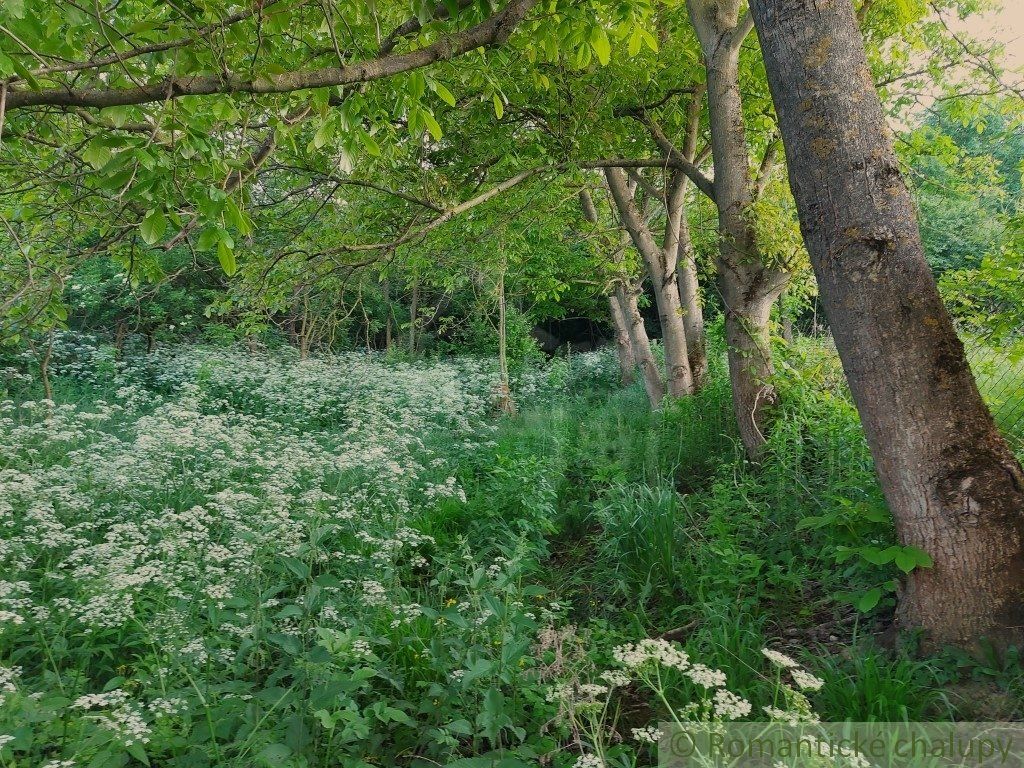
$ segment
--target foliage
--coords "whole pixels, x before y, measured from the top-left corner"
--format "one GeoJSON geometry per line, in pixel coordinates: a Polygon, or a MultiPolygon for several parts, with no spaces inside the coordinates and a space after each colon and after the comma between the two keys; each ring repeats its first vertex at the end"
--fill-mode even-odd
{"type": "Polygon", "coordinates": [[[1008,98],[964,99],[945,101],[929,114],[922,125],[908,134],[903,148],[919,205],[923,241],[929,261],[937,272],[977,269],[983,260],[1012,246],[1012,231],[1007,227],[1018,214],[1024,157],[1024,127],[1021,123],[1017,100],[1008,98]]]}

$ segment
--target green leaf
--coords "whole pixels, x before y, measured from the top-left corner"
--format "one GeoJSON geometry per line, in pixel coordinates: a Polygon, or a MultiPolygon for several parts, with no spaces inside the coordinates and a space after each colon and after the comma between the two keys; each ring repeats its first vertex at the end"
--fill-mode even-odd
{"type": "Polygon", "coordinates": [[[128,746],[127,745],[127,750],[130,755],[147,766],[151,765],[149,759],[142,744],[135,742],[128,746]]]}
{"type": "Polygon", "coordinates": [[[443,85],[439,83],[433,83],[433,90],[439,98],[447,104],[452,107],[456,106],[456,100],[453,94],[443,85]]]}
{"type": "Polygon", "coordinates": [[[421,113],[422,119],[427,129],[435,140],[440,140],[443,134],[440,126],[434,116],[429,112],[424,109],[421,113]]]}
{"type": "Polygon", "coordinates": [[[147,214],[141,223],[140,228],[141,235],[144,241],[149,245],[153,245],[160,241],[166,229],[167,222],[166,217],[163,211],[158,209],[152,209],[147,214]]]}
{"type": "Polygon", "coordinates": [[[214,117],[220,120],[227,121],[232,121],[238,118],[238,112],[231,101],[227,99],[217,99],[211,106],[210,111],[214,117]]]}
{"type": "Polygon", "coordinates": [[[369,154],[375,157],[379,157],[381,153],[380,147],[373,137],[368,133],[362,130],[359,134],[360,140],[367,152],[369,154]]]}
{"type": "Polygon", "coordinates": [[[124,106],[118,106],[114,107],[109,107],[102,110],[101,114],[109,120],[111,124],[117,127],[123,126],[127,121],[129,113],[129,108],[124,106]]]}
{"type": "Polygon", "coordinates": [[[318,718],[322,726],[323,727],[328,730],[333,730],[335,726],[335,722],[331,713],[325,709],[320,709],[313,712],[314,717],[318,718]]]}
{"type": "Polygon", "coordinates": [[[24,18],[26,9],[25,0],[3,0],[3,7],[9,14],[15,18],[24,18]]]}
{"type": "Polygon", "coordinates": [[[643,44],[643,40],[639,27],[634,27],[630,36],[628,43],[628,53],[630,57],[636,56],[639,52],[643,44]]]}
{"type": "Polygon", "coordinates": [[[201,233],[197,243],[197,248],[200,250],[209,250],[220,240],[220,230],[215,227],[208,227],[201,233]]]}
{"type": "Polygon", "coordinates": [[[477,659],[470,664],[463,677],[464,682],[469,682],[490,674],[494,668],[494,663],[486,659],[477,659]]]}
{"type": "Polygon", "coordinates": [[[82,155],[82,159],[96,170],[102,169],[109,161],[111,157],[111,152],[110,148],[98,140],[95,139],[89,143],[82,155]]]}
{"type": "Polygon", "coordinates": [[[300,618],[305,614],[300,606],[294,604],[290,604],[285,606],[276,614],[275,619],[278,620],[290,618],[300,618]]]}
{"type": "Polygon", "coordinates": [[[334,136],[334,128],[333,121],[325,121],[316,131],[311,142],[312,148],[319,149],[325,145],[334,136]]]}
{"type": "Polygon", "coordinates": [[[285,766],[292,754],[291,748],[284,744],[277,743],[269,745],[265,747],[256,755],[256,759],[259,764],[268,768],[276,768],[279,766],[285,766]]]}
{"type": "Polygon", "coordinates": [[[876,587],[863,594],[857,601],[855,605],[858,610],[866,613],[873,609],[878,603],[882,595],[882,589],[876,587]]]}
{"type": "Polygon", "coordinates": [[[644,41],[651,50],[656,53],[658,52],[659,48],[658,42],[655,36],[649,31],[641,27],[640,31],[644,41]]]}
{"type": "Polygon", "coordinates": [[[293,557],[283,557],[282,561],[291,572],[297,577],[304,580],[310,576],[310,567],[303,561],[293,557]]]}
{"type": "Polygon", "coordinates": [[[218,240],[217,249],[218,260],[225,274],[229,276],[235,274],[237,266],[233,249],[233,243],[229,237],[218,240]]]}
{"type": "Polygon", "coordinates": [[[591,30],[589,42],[601,66],[607,66],[610,61],[611,45],[607,33],[603,27],[599,26],[595,26],[591,30]]]}
{"type": "Polygon", "coordinates": [[[409,76],[407,84],[407,91],[409,95],[413,100],[417,101],[424,95],[426,88],[426,81],[424,75],[420,72],[413,71],[409,76]]]}
{"type": "Polygon", "coordinates": [[[503,116],[504,112],[504,103],[498,93],[495,93],[491,96],[496,117],[500,120],[503,116]]]}
{"type": "Polygon", "coordinates": [[[225,202],[225,212],[228,220],[233,227],[242,235],[248,235],[252,230],[252,225],[248,218],[230,197],[225,202]]]}
{"type": "Polygon", "coordinates": [[[2,52],[0,52],[0,77],[6,78],[15,72],[15,65],[12,59],[2,52]]]}
{"type": "Polygon", "coordinates": [[[885,508],[876,506],[874,507],[863,507],[862,512],[863,516],[868,520],[872,522],[883,523],[889,523],[892,519],[891,513],[885,508]]]}
{"type": "Polygon", "coordinates": [[[876,547],[864,547],[860,548],[859,552],[862,558],[875,565],[884,565],[893,562],[900,550],[899,547],[891,546],[882,551],[876,547]]]}
{"type": "Polygon", "coordinates": [[[415,726],[415,723],[409,715],[403,711],[393,707],[385,706],[380,709],[378,717],[383,722],[396,722],[410,726],[415,726]]]}
{"type": "Polygon", "coordinates": [[[445,726],[446,730],[456,734],[469,736],[472,735],[473,731],[471,723],[467,720],[463,719],[458,719],[452,721],[445,726]]]}
{"type": "Polygon", "coordinates": [[[930,555],[922,550],[911,546],[907,546],[902,548],[895,556],[894,562],[901,571],[905,573],[909,573],[914,569],[918,567],[929,568],[933,566],[933,561],[930,555]]]}

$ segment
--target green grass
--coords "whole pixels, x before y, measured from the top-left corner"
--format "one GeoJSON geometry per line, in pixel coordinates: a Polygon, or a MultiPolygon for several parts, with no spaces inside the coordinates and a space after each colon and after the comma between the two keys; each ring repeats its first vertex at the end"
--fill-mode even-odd
{"type": "Polygon", "coordinates": [[[867,614],[858,613],[850,603],[873,587],[895,578],[896,572],[864,562],[836,562],[837,547],[895,540],[863,435],[834,354],[812,341],[786,353],[779,379],[782,401],[764,460],[756,468],[742,459],[732,432],[728,387],[722,375],[706,390],[659,413],[647,411],[639,387],[528,412],[507,427],[521,443],[543,450],[560,470],[548,584],[573,605],[574,620],[599,627],[611,643],[640,632],[653,636],[669,633],[700,658],[724,667],[744,690],[767,691],[761,647],[785,648],[826,680],[826,688],[813,700],[825,717],[857,720],[948,719],[957,707],[941,692],[944,682],[933,661],[920,661],[862,640],[890,625],[893,599],[889,593],[867,614]]]}

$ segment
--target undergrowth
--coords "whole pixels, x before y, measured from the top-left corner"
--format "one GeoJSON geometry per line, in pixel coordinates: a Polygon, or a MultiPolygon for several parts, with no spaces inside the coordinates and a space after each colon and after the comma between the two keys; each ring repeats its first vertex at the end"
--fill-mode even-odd
{"type": "Polygon", "coordinates": [[[39,401],[35,382],[8,368],[11,399],[2,403],[0,469],[3,576],[0,586],[0,762],[6,766],[352,766],[390,765],[516,768],[543,760],[562,768],[593,747],[620,765],[647,764],[649,724],[692,704],[711,718],[762,716],[783,697],[794,712],[814,712],[823,719],[892,721],[977,716],[978,691],[985,691],[986,718],[1018,717],[1024,678],[1017,656],[994,654],[985,663],[954,654],[920,659],[913,636],[890,642],[894,593],[902,572],[920,563],[897,545],[859,424],[833,353],[807,340],[779,354],[779,404],[768,444],[758,464],[746,461],[735,437],[722,349],[714,350],[711,383],[695,396],[651,412],[639,385],[621,390],[610,355],[584,355],[522,370],[515,383],[520,416],[496,418],[491,403],[492,368],[482,361],[418,362],[351,356],[303,361],[221,348],[178,348],[128,362],[90,344],[69,344],[54,358],[55,402],[39,401]],[[609,687],[624,687],[615,704],[620,727],[602,747],[605,721],[580,725],[575,706],[609,687]],[[667,664],[675,678],[662,690],[642,683],[646,664],[667,664]],[[791,656],[808,670],[782,682],[772,661],[791,656]]]}

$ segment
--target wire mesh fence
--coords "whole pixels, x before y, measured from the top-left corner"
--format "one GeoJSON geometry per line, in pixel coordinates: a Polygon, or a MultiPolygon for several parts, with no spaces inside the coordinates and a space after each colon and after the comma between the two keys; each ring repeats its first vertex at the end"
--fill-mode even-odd
{"type": "MultiPolygon", "coordinates": [[[[964,344],[966,354],[982,395],[989,407],[999,427],[1017,453],[1024,458],[1024,326],[1016,341],[996,340],[963,328],[959,328],[959,334],[964,344]]],[[[837,356],[832,335],[826,328],[812,335],[817,341],[837,356]]]]}
{"type": "Polygon", "coordinates": [[[961,335],[969,361],[982,393],[1002,431],[1018,451],[1024,451],[1024,340],[1014,345],[996,344],[980,336],[961,331],[961,335]]]}

